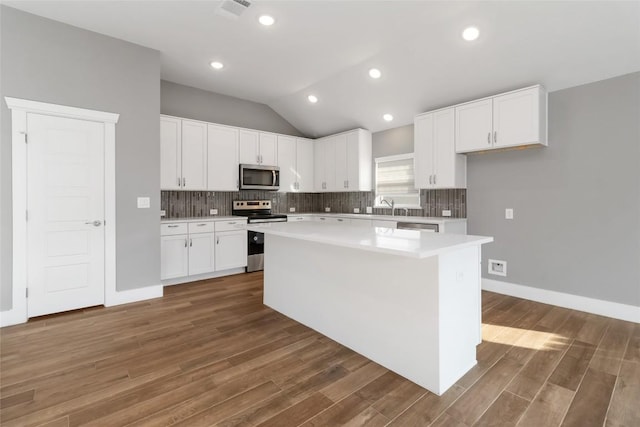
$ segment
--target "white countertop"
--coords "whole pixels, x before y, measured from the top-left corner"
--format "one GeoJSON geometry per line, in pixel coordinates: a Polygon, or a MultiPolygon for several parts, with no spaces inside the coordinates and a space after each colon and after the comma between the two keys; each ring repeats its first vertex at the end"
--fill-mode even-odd
{"type": "Polygon", "coordinates": [[[177,218],[165,219],[161,218],[161,224],[172,223],[191,223],[198,222],[219,221],[240,220],[246,222],[248,218],[240,216],[211,216],[207,217],[193,217],[177,218]]]}
{"type": "MultiPolygon", "coordinates": [[[[267,235],[273,235],[364,250],[374,252],[418,258],[425,258],[449,251],[492,242],[494,237],[464,235],[460,234],[432,233],[413,230],[402,230],[379,227],[361,227],[345,225],[328,224],[320,222],[287,222],[285,223],[272,223],[267,227],[255,227],[255,231],[261,232],[267,235]]],[[[248,224],[248,229],[252,231],[252,224],[248,224]]]]}
{"type": "Polygon", "coordinates": [[[361,214],[337,213],[288,213],[287,216],[290,217],[302,216],[335,217],[355,219],[384,220],[398,222],[422,223],[437,224],[464,222],[467,222],[466,218],[433,217],[413,216],[395,215],[397,216],[385,215],[361,214]]]}

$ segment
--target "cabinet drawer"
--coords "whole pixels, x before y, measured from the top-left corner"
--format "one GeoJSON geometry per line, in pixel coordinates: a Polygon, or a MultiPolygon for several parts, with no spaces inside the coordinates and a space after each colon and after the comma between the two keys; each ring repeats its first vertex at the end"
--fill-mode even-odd
{"type": "Polygon", "coordinates": [[[188,225],[189,233],[191,234],[195,233],[214,232],[215,228],[215,223],[212,221],[201,221],[203,222],[199,222],[189,223],[188,225]]]}
{"type": "Polygon", "coordinates": [[[161,224],[161,236],[167,236],[174,235],[187,234],[188,230],[187,223],[172,223],[168,224],[161,224]]]}
{"type": "Polygon", "coordinates": [[[246,228],[246,219],[242,218],[243,219],[224,221],[217,221],[215,227],[216,232],[224,231],[243,230],[246,228]]]}

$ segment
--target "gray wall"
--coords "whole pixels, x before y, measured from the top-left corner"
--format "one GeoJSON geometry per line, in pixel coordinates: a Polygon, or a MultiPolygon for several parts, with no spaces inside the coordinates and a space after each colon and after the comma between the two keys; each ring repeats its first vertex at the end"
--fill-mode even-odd
{"type": "MultiPolygon", "coordinates": [[[[157,213],[160,207],[159,166],[160,61],[159,52],[1,6],[1,95],[103,111],[119,113],[121,117],[116,127],[117,255],[117,288],[121,290],[160,284],[159,219],[157,213]],[[151,209],[136,209],[136,196],[151,196],[151,209]]],[[[0,246],[2,310],[11,306],[11,167],[10,112],[2,98],[1,117],[2,124],[0,201],[2,206],[2,242],[0,246]]]]}
{"type": "Polygon", "coordinates": [[[518,151],[499,152],[468,156],[468,229],[470,234],[495,236],[495,243],[483,246],[483,277],[598,299],[640,306],[640,72],[556,92],[549,94],[549,147],[518,151]],[[508,277],[488,275],[486,271],[488,258],[508,261],[508,277]],[[514,208],[514,220],[504,220],[504,208],[514,208]]]}
{"type": "Polygon", "coordinates": [[[164,114],[216,123],[296,136],[305,136],[267,105],[207,91],[167,81],[161,81],[161,112],[164,114]]]}
{"type": "Polygon", "coordinates": [[[374,194],[375,192],[375,158],[382,157],[410,153],[414,153],[414,125],[407,125],[390,129],[378,132],[372,134],[372,179],[374,194]]]}

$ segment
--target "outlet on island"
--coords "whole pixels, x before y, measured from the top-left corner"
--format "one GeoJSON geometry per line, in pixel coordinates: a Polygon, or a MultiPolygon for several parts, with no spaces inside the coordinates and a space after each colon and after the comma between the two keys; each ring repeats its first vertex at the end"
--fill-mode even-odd
{"type": "Polygon", "coordinates": [[[327,212],[331,212],[331,208],[329,207],[325,207],[325,210],[323,211],[327,212]]]}
{"type": "Polygon", "coordinates": [[[296,208],[294,207],[290,207],[289,210],[289,212],[294,213],[296,210],[296,208]]]}
{"type": "Polygon", "coordinates": [[[353,213],[357,213],[356,214],[360,213],[360,208],[354,208],[353,211],[353,213]]]}
{"type": "Polygon", "coordinates": [[[218,215],[218,209],[210,209],[210,215],[218,215]]]}

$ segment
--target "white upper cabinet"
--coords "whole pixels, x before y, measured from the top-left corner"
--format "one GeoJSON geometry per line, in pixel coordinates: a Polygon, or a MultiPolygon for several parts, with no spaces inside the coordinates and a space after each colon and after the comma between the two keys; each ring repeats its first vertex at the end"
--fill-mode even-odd
{"type": "Polygon", "coordinates": [[[455,107],[456,116],[455,121],[456,125],[455,144],[455,150],[459,153],[490,149],[492,146],[492,98],[474,102],[455,107]]]}
{"type": "Polygon", "coordinates": [[[546,98],[538,87],[527,90],[518,91],[499,96],[493,97],[493,137],[494,147],[498,148],[542,143],[546,146],[546,98]],[[544,105],[544,114],[541,110],[541,105],[544,105]],[[544,123],[544,128],[540,125],[544,123]]]}
{"type": "Polygon", "coordinates": [[[454,108],[448,108],[423,114],[416,117],[414,123],[414,156],[415,184],[416,188],[434,189],[441,188],[466,188],[466,156],[455,153],[455,115],[454,108]]]}
{"type": "Polygon", "coordinates": [[[274,134],[249,130],[245,129],[239,129],[239,163],[244,164],[258,164],[275,166],[277,163],[277,136],[274,134]]]}
{"type": "Polygon", "coordinates": [[[345,191],[372,191],[372,137],[370,132],[362,129],[358,129],[347,133],[347,181],[345,191]]]}
{"type": "Polygon", "coordinates": [[[315,159],[315,191],[370,191],[372,187],[372,156],[371,133],[362,129],[347,132],[331,136],[315,141],[316,146],[314,151],[315,159]]]}
{"type": "Polygon", "coordinates": [[[278,158],[277,165],[280,169],[280,192],[293,192],[297,191],[297,178],[296,174],[297,168],[297,155],[296,138],[290,136],[278,135],[277,138],[278,149],[277,147],[278,158]]]}
{"type": "Polygon", "coordinates": [[[304,138],[296,138],[296,161],[297,187],[296,191],[301,192],[314,192],[314,146],[312,140],[304,138]]]}
{"type": "Polygon", "coordinates": [[[457,153],[465,153],[492,149],[523,146],[538,144],[547,146],[547,95],[545,90],[539,85],[460,105],[455,107],[456,121],[455,145],[457,153]]]}
{"type": "Polygon", "coordinates": [[[207,189],[210,191],[238,191],[238,186],[239,165],[238,158],[238,144],[239,132],[237,128],[218,125],[208,124],[208,180],[207,189]]]}
{"type": "Polygon", "coordinates": [[[277,135],[278,146],[277,148],[278,160],[277,164],[280,169],[280,192],[313,192],[314,169],[313,144],[311,140],[282,135],[277,135]]]}
{"type": "Polygon", "coordinates": [[[162,116],[160,122],[161,190],[207,190],[207,127],[206,123],[162,116]]]}
{"type": "Polygon", "coordinates": [[[205,123],[186,120],[182,120],[182,190],[207,190],[207,124],[205,123]]]}
{"type": "Polygon", "coordinates": [[[239,164],[259,164],[259,132],[243,129],[239,129],[239,164]]]}
{"type": "Polygon", "coordinates": [[[277,166],[277,135],[269,133],[260,132],[259,142],[259,148],[260,164],[273,166],[277,166]]]}
{"type": "Polygon", "coordinates": [[[160,121],[160,135],[161,181],[160,185],[162,190],[178,190],[182,189],[182,173],[181,150],[182,146],[181,141],[181,120],[174,118],[161,116],[160,121]]]}

